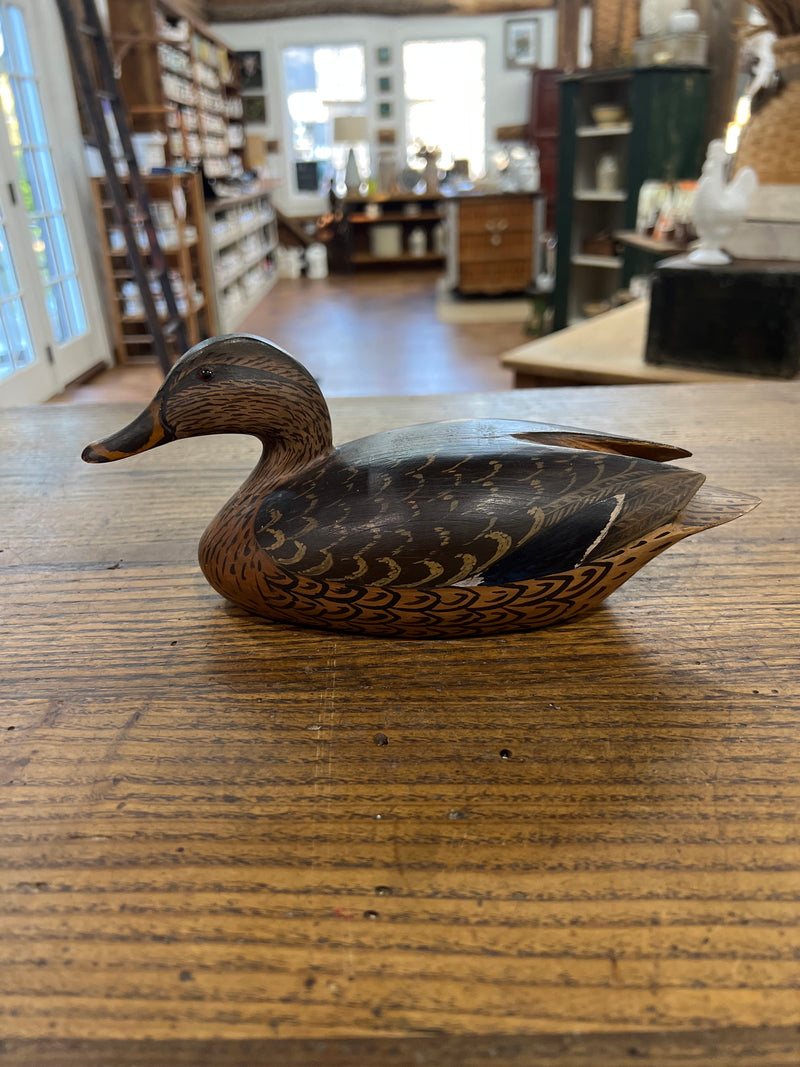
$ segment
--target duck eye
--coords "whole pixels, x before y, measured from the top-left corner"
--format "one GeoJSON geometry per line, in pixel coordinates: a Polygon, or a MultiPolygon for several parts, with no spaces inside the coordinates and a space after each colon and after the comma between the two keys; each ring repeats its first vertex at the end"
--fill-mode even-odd
{"type": "Polygon", "coordinates": [[[214,371],[210,368],[206,367],[202,368],[198,371],[198,376],[201,380],[206,381],[213,380],[214,376],[214,371]]]}

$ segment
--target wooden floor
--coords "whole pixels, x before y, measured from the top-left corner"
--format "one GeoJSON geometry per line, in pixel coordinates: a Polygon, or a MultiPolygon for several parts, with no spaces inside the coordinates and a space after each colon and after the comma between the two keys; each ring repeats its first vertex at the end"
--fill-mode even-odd
{"type": "MultiPolygon", "coordinates": [[[[322,280],[281,280],[241,326],[239,331],[263,336],[283,347],[310,369],[328,397],[409,395],[506,390],[513,386],[513,373],[499,365],[500,353],[525,341],[522,322],[456,323],[439,321],[436,314],[436,272],[334,275],[322,280]]],[[[147,403],[160,384],[161,376],[155,364],[112,368],[84,385],[69,388],[56,402],[123,401],[147,403]]]]}

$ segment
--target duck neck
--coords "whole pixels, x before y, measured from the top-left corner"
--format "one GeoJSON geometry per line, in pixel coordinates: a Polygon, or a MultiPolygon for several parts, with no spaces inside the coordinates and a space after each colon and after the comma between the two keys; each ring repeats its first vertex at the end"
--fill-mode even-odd
{"type": "Polygon", "coordinates": [[[248,606],[247,593],[249,571],[256,566],[255,516],[265,497],[293,476],[324,459],[333,449],[329,420],[317,435],[289,435],[276,439],[259,436],[263,447],[260,459],[246,480],[215,517],[202,535],[199,546],[199,560],[201,568],[210,584],[221,594],[236,603],[248,606]]]}

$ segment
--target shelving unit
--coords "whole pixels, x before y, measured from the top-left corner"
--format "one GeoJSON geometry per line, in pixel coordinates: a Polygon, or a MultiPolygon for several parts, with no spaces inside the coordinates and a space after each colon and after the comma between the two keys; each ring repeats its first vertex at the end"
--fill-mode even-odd
{"type": "Polygon", "coordinates": [[[615,248],[606,255],[592,254],[602,236],[612,245],[618,234],[634,231],[639,190],[645,179],[667,181],[698,177],[705,151],[704,125],[710,71],[700,67],[659,67],[618,70],[567,76],[560,79],[560,119],[559,190],[557,214],[558,247],[554,304],[554,325],[557,330],[586,317],[585,306],[607,303],[628,282],[640,255],[627,240],[621,255],[615,248]],[[627,118],[610,126],[595,124],[591,108],[602,103],[619,105],[627,118]],[[616,187],[599,182],[599,163],[604,156],[610,156],[617,174],[616,187]]]}
{"type": "Polygon", "coordinates": [[[120,89],[128,107],[135,133],[156,133],[163,137],[167,166],[201,166],[209,179],[241,174],[245,140],[242,119],[242,103],[237,84],[238,76],[231,51],[202,23],[170,0],[108,0],[110,35],[120,73],[120,89]]]}
{"type": "Polygon", "coordinates": [[[348,197],[337,202],[343,213],[345,223],[341,229],[340,247],[336,251],[336,257],[347,270],[362,266],[376,267],[382,264],[396,266],[406,265],[424,267],[443,266],[445,261],[444,243],[437,228],[444,225],[443,199],[439,194],[429,195],[399,195],[356,198],[348,197]],[[423,231],[425,240],[414,250],[412,232],[419,229],[423,231]],[[381,227],[393,227],[391,233],[381,231],[381,227]]]}
{"type": "MultiPolygon", "coordinates": [[[[219,332],[206,244],[201,178],[196,172],[145,177],[160,247],[167,257],[171,283],[190,346],[219,332]]],[[[139,292],[128,264],[124,238],[118,226],[105,178],[93,178],[92,183],[93,200],[101,244],[103,266],[114,337],[116,361],[122,364],[137,360],[153,361],[152,338],[149,334],[139,292]]],[[[167,311],[160,285],[154,280],[150,287],[162,319],[167,320],[167,311]]],[[[136,225],[142,221],[132,217],[134,228],[142,234],[141,248],[147,247],[143,229],[136,225]]]]}
{"type": "Polygon", "coordinates": [[[261,188],[248,194],[211,202],[207,207],[208,246],[210,251],[217,311],[221,332],[233,332],[247,315],[271,289],[278,277],[274,257],[278,242],[277,219],[266,188],[261,188]]]}

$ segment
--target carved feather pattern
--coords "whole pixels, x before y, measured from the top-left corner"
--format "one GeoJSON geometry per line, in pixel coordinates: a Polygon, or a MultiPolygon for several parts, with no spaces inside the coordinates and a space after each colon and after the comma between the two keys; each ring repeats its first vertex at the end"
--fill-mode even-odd
{"type": "Polygon", "coordinates": [[[663,467],[652,460],[584,450],[520,439],[525,423],[486,420],[442,423],[387,432],[345,445],[321,463],[266,496],[256,516],[256,540],[275,565],[307,576],[397,587],[448,585],[469,580],[493,567],[495,581],[503,578],[502,560],[528,578],[582,562],[592,546],[611,548],[672,517],[703,482],[703,475],[663,467]],[[611,509],[617,512],[613,527],[604,531],[611,509]],[[547,544],[542,560],[536,557],[539,543],[547,544]]]}

